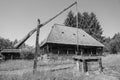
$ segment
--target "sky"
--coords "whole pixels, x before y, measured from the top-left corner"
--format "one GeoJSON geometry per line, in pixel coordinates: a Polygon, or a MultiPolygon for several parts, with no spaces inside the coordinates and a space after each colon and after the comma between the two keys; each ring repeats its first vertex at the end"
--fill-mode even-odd
{"type": "MultiPolygon", "coordinates": [[[[53,17],[58,13],[76,1],[74,0],[0,0],[0,36],[4,38],[9,39],[12,41],[16,40],[14,39],[20,40],[24,38],[27,34],[30,31],[34,28],[37,27],[37,19],[40,19],[41,23],[43,23],[49,19],[53,17]]],[[[85,12],[89,12],[89,13],[93,12],[95,13],[100,24],[103,30],[103,35],[107,37],[113,37],[114,34],[120,32],[120,0],[77,0],[78,2],[78,11],[82,13],[85,12]]],[[[69,11],[71,10],[74,12],[75,12],[76,6],[74,6],[68,10],[58,17],[40,29],[40,38],[39,42],[41,42],[47,35],[50,31],[51,27],[55,24],[63,24],[65,19],[66,18],[69,11]]],[[[29,45],[33,46],[35,45],[36,33],[34,33],[25,43],[29,45]]]]}

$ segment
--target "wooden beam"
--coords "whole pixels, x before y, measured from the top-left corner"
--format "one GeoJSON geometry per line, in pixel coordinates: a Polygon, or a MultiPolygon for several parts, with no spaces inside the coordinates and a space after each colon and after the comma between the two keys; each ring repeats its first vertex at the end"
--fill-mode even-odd
{"type": "Polygon", "coordinates": [[[69,54],[69,50],[67,48],[67,56],[69,54]]]}
{"type": "Polygon", "coordinates": [[[60,53],[58,48],[58,50],[58,56],[60,53]]]}
{"type": "Polygon", "coordinates": [[[83,72],[87,72],[88,71],[88,67],[87,62],[86,60],[83,60],[83,72]]]}
{"type": "Polygon", "coordinates": [[[59,47],[58,45],[57,50],[57,54],[59,55],[60,54],[59,47]]]}
{"type": "Polygon", "coordinates": [[[49,45],[47,43],[47,53],[49,53],[49,45]]]}
{"type": "Polygon", "coordinates": [[[36,44],[34,57],[34,63],[33,70],[33,74],[35,74],[37,69],[37,58],[39,51],[39,37],[40,27],[39,29],[40,25],[40,20],[38,18],[38,23],[36,36],[36,44]]]}
{"type": "Polygon", "coordinates": [[[103,71],[102,61],[100,57],[99,62],[99,68],[100,72],[104,72],[103,71]]]}
{"type": "Polygon", "coordinates": [[[11,55],[11,60],[13,60],[13,55],[11,55]]]}
{"type": "Polygon", "coordinates": [[[83,56],[83,50],[81,48],[81,56],[83,56]]]}
{"type": "Polygon", "coordinates": [[[92,50],[90,55],[91,57],[92,55],[92,50]]]}

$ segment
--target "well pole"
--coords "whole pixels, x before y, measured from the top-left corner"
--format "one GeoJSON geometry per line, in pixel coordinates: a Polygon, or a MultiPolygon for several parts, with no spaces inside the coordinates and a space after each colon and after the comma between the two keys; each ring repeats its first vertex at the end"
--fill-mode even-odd
{"type": "Polygon", "coordinates": [[[33,73],[34,75],[37,70],[37,58],[39,51],[39,39],[40,27],[39,29],[40,25],[40,20],[38,19],[37,31],[36,36],[36,44],[35,48],[34,61],[33,69],[33,73]]]}

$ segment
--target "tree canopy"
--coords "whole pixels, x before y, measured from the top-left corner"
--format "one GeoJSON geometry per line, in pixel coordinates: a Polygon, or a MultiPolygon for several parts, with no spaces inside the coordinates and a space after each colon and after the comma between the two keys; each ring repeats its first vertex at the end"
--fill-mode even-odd
{"type": "Polygon", "coordinates": [[[3,39],[5,38],[0,37],[0,48],[1,50],[7,48],[13,48],[12,43],[13,42],[8,39],[3,39]]]}
{"type": "Polygon", "coordinates": [[[116,33],[118,34],[115,34],[109,43],[109,49],[111,53],[115,53],[120,52],[120,33],[116,33]]]}

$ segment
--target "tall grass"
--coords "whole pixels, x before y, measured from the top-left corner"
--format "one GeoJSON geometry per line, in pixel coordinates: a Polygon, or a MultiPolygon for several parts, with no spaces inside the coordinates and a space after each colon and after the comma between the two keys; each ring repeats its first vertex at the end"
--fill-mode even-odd
{"type": "Polygon", "coordinates": [[[23,69],[32,67],[33,65],[33,61],[31,60],[10,60],[8,61],[7,61],[3,63],[0,64],[0,71],[10,71],[23,69]]]}

